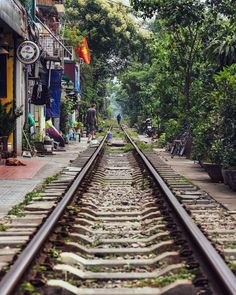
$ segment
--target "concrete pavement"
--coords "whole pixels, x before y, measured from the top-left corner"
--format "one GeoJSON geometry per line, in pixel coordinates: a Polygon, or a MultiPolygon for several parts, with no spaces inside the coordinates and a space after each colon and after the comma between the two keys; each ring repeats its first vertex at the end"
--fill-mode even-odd
{"type": "Polygon", "coordinates": [[[19,161],[20,160],[27,165],[25,166],[10,166],[0,165],[0,219],[4,217],[12,207],[20,203],[24,200],[24,196],[29,192],[34,190],[38,186],[42,183],[45,178],[52,176],[61,171],[62,169],[70,164],[70,160],[76,159],[79,153],[88,148],[87,138],[81,138],[81,143],[72,141],[65,147],[65,151],[54,151],[52,155],[46,155],[42,157],[35,156],[37,157],[28,158],[18,157],[19,161]]]}

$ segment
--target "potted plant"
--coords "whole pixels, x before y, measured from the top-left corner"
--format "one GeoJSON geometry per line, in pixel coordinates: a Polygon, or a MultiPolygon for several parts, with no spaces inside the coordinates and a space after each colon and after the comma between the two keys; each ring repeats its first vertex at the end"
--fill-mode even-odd
{"type": "Polygon", "coordinates": [[[216,139],[212,141],[211,145],[206,157],[207,161],[205,160],[202,165],[210,177],[213,182],[223,182],[222,167],[222,153],[223,151],[222,140],[216,140],[216,139]]]}
{"type": "Polygon", "coordinates": [[[0,136],[2,140],[3,146],[3,153],[7,153],[8,151],[8,139],[10,135],[14,130],[16,125],[16,121],[18,117],[20,117],[23,113],[22,106],[17,108],[16,109],[15,105],[10,102],[6,102],[5,105],[0,99],[0,136]]]}
{"type": "Polygon", "coordinates": [[[214,77],[216,84],[216,88],[213,94],[216,98],[218,113],[221,123],[218,132],[222,140],[222,144],[223,148],[222,155],[223,173],[225,181],[232,188],[230,189],[236,190],[236,64],[226,67],[214,77]]]}
{"type": "Polygon", "coordinates": [[[211,111],[206,119],[200,123],[198,125],[194,130],[193,152],[192,155],[194,160],[198,160],[200,164],[206,171],[210,177],[213,182],[223,182],[223,178],[221,169],[222,167],[222,148],[223,144],[221,139],[220,139],[218,131],[219,127],[216,119],[215,118],[215,111],[211,111]]]}
{"type": "Polygon", "coordinates": [[[84,126],[82,122],[76,121],[74,122],[72,127],[74,128],[76,132],[76,136],[77,136],[79,142],[81,141],[82,131],[83,133],[83,128],[84,126]]]}
{"type": "Polygon", "coordinates": [[[223,174],[224,182],[225,184],[229,185],[232,190],[236,191],[236,143],[232,144],[225,144],[224,148],[223,157],[222,176],[223,174]]]}
{"type": "Polygon", "coordinates": [[[207,122],[203,121],[196,126],[193,131],[193,145],[192,152],[191,156],[193,160],[198,161],[201,167],[203,165],[203,161],[206,159],[206,155],[207,155],[210,149],[212,138],[212,129],[211,125],[207,122]]]}

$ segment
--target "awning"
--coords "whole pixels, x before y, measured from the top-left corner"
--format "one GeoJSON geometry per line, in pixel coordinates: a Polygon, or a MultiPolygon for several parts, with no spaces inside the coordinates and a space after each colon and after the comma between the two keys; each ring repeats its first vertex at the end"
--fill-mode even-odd
{"type": "Polygon", "coordinates": [[[27,20],[26,16],[26,12],[22,5],[21,5],[19,1],[9,0],[0,0],[0,19],[4,22],[13,30],[17,33],[24,38],[27,36],[27,31],[26,20],[27,20]]]}

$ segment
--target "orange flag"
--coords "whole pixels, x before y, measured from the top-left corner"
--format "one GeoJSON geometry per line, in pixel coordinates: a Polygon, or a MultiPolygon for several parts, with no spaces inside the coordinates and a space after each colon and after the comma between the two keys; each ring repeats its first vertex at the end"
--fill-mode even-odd
{"type": "Polygon", "coordinates": [[[90,64],[91,58],[89,49],[86,37],[83,37],[82,43],[76,48],[76,51],[79,56],[83,59],[86,64],[90,64]]]}

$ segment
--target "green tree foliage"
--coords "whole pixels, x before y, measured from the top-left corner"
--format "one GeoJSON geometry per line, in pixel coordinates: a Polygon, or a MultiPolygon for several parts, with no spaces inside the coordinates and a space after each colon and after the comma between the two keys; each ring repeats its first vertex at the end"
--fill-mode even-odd
{"type": "Polygon", "coordinates": [[[229,66],[236,62],[236,28],[235,24],[231,24],[227,21],[222,21],[222,25],[216,37],[211,41],[209,46],[208,48],[209,54],[212,58],[216,60],[219,65],[220,65],[221,69],[225,66],[229,66]]]}
{"type": "Polygon", "coordinates": [[[236,166],[236,66],[235,64],[225,68],[223,70],[215,75],[214,78],[216,82],[216,89],[212,92],[212,96],[215,100],[215,104],[214,107],[217,111],[220,121],[220,125],[218,131],[219,136],[222,139],[224,152],[223,153],[223,164],[226,166],[236,166]]]}
{"type": "Polygon", "coordinates": [[[67,0],[67,16],[70,25],[75,26],[81,33],[83,35],[87,36],[89,45],[93,55],[102,60],[108,61],[108,67],[110,66],[111,71],[113,66],[115,66],[115,70],[132,57],[132,51],[139,59],[138,50],[143,48],[143,38],[138,32],[137,27],[129,15],[126,7],[119,5],[110,3],[104,0],[89,0],[85,1],[81,0],[77,1],[73,0],[67,0]]]}
{"type": "Polygon", "coordinates": [[[133,0],[132,3],[137,11],[144,17],[153,17],[154,20],[150,27],[152,34],[149,45],[151,55],[148,63],[132,63],[120,78],[120,88],[117,92],[117,99],[123,107],[123,112],[130,115],[132,125],[140,124],[146,117],[151,117],[158,122],[160,130],[164,131],[168,141],[172,141],[187,122],[190,127],[191,136],[193,140],[193,157],[198,160],[205,160],[221,164],[227,167],[236,165],[236,138],[235,121],[236,115],[235,106],[236,102],[235,79],[236,44],[235,39],[235,12],[236,6],[234,1],[217,1],[169,0],[165,1],[133,0]]]}
{"type": "Polygon", "coordinates": [[[189,0],[185,1],[181,0],[172,0],[164,1],[160,0],[154,2],[149,0],[145,1],[134,0],[130,2],[133,3],[135,8],[142,11],[144,16],[156,15],[157,22],[159,20],[159,26],[164,26],[169,33],[171,40],[172,54],[173,62],[181,73],[182,77],[181,78],[183,85],[182,92],[185,99],[184,106],[188,118],[191,105],[191,88],[194,76],[193,75],[193,71],[194,63],[196,62],[198,50],[201,45],[201,37],[202,33],[201,29],[205,13],[203,1],[189,0]]]}
{"type": "Polygon", "coordinates": [[[231,21],[232,22],[234,22],[235,18],[236,7],[235,2],[234,0],[205,0],[206,4],[210,10],[211,13],[216,17],[217,17],[220,15],[224,15],[224,17],[228,17],[231,21]]]}
{"type": "Polygon", "coordinates": [[[152,90],[150,89],[148,84],[151,77],[150,65],[146,64],[134,63],[122,76],[122,83],[127,95],[125,101],[123,101],[123,109],[129,110],[130,119],[132,126],[137,120],[137,118],[142,118],[142,120],[147,116],[150,111],[151,101],[151,96],[152,90]]]}
{"type": "MultiPolygon", "coordinates": [[[[218,119],[220,111],[215,109],[215,101],[210,99],[219,82],[214,78],[214,74],[223,69],[225,66],[232,65],[236,59],[234,14],[236,7],[234,1],[167,0],[166,1],[160,0],[153,1],[147,0],[133,0],[131,2],[134,7],[144,18],[153,17],[154,23],[151,28],[153,32],[152,46],[152,57],[151,65],[146,77],[152,77],[147,84],[149,89],[152,89],[151,98],[147,101],[158,101],[158,105],[156,115],[161,122],[161,126],[167,130],[172,123],[170,122],[177,122],[176,126],[182,127],[187,120],[191,125],[191,130],[196,130],[193,132],[195,143],[198,138],[203,144],[204,135],[201,138],[202,130],[210,130],[209,135],[211,136],[222,125],[222,121],[218,119]],[[203,126],[198,126],[203,121],[203,126]]],[[[209,139],[209,145],[213,149],[219,148],[218,139],[217,135],[213,142],[209,139]]],[[[148,102],[143,106],[148,110],[148,102]]],[[[138,99],[137,104],[140,103],[138,99]]]]}
{"type": "Polygon", "coordinates": [[[104,104],[104,97],[106,97],[106,86],[107,80],[123,71],[132,60],[138,60],[145,57],[144,50],[145,43],[143,35],[139,31],[137,26],[130,16],[126,7],[108,2],[104,0],[78,0],[67,0],[66,4],[67,10],[67,22],[66,36],[70,38],[69,42],[75,39],[73,36],[86,36],[91,53],[91,65],[84,65],[82,68],[82,82],[83,98],[87,101],[97,101],[99,110],[103,110],[104,104]]]}

